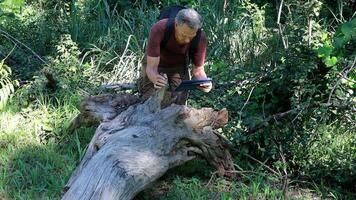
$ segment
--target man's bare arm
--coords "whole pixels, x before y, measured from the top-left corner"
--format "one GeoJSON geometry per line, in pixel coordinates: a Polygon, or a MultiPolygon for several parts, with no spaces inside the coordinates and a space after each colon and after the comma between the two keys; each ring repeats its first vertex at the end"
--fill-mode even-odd
{"type": "Polygon", "coordinates": [[[153,57],[147,56],[147,62],[146,73],[149,79],[154,85],[154,87],[158,89],[164,87],[167,83],[167,78],[164,76],[159,74],[158,71],[158,66],[160,59],[160,57],[153,57]]]}

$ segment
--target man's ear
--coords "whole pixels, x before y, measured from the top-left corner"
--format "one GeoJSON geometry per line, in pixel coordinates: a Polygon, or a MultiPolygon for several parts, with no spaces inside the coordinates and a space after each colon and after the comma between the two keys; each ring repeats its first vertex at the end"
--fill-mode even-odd
{"type": "Polygon", "coordinates": [[[228,121],[228,112],[226,108],[221,109],[223,110],[218,111],[218,112],[212,124],[212,127],[215,128],[219,128],[225,125],[228,121]]]}

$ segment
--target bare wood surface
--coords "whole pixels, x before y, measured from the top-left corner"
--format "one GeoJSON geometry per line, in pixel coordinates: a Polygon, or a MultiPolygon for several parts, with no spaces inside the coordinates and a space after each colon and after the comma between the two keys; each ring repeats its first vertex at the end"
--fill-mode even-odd
{"type": "Polygon", "coordinates": [[[164,91],[162,90],[142,104],[133,105],[116,116],[113,112],[112,98],[103,95],[102,101],[91,102],[89,98],[83,107],[86,108],[90,107],[93,112],[85,113],[93,119],[99,119],[101,123],[95,133],[81,162],[72,175],[64,189],[65,193],[62,199],[103,199],[107,200],[114,199],[131,199],[139,192],[163,175],[168,169],[186,162],[199,156],[207,160],[211,165],[215,167],[220,175],[233,176],[234,167],[230,153],[226,148],[225,141],[215,134],[213,130],[226,124],[228,119],[227,109],[216,111],[210,108],[196,109],[180,105],[174,105],[161,109],[160,104],[164,91]]]}
{"type": "Polygon", "coordinates": [[[102,95],[91,96],[87,97],[81,101],[77,107],[80,112],[72,121],[69,127],[69,132],[73,133],[72,132],[78,128],[84,125],[93,125],[101,123],[99,122],[109,121],[115,118],[119,114],[130,106],[136,104],[141,101],[138,96],[129,94],[100,94],[102,95]]]}

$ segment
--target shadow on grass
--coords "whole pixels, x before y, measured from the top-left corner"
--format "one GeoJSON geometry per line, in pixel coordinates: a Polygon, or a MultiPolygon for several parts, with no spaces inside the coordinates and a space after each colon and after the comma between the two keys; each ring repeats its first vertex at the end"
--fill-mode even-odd
{"type": "Polygon", "coordinates": [[[146,200],[159,199],[165,196],[168,191],[170,190],[172,185],[174,181],[178,178],[179,179],[183,178],[184,179],[200,180],[205,181],[203,180],[209,181],[213,172],[216,170],[212,167],[204,160],[198,159],[194,159],[184,164],[170,169],[160,178],[148,188],[140,192],[133,200],[146,200]],[[168,184],[168,183],[172,183],[172,184],[168,184]]]}
{"type": "Polygon", "coordinates": [[[17,144],[12,143],[7,146],[8,156],[3,165],[3,169],[0,170],[1,173],[3,185],[4,194],[8,199],[60,199],[61,195],[61,191],[63,187],[67,182],[71,174],[76,167],[80,160],[80,156],[85,153],[85,149],[91,138],[94,132],[93,128],[81,128],[79,133],[72,135],[65,136],[62,142],[58,143],[53,142],[49,142],[45,144],[26,144],[20,147],[16,147],[15,145],[19,146],[22,141],[17,141],[17,144]]]}
{"type": "Polygon", "coordinates": [[[5,170],[7,175],[5,178],[5,187],[7,194],[10,198],[21,199],[55,199],[60,197],[60,191],[65,182],[68,178],[68,176],[75,166],[75,159],[71,156],[62,154],[52,144],[47,146],[29,146],[21,148],[10,154],[9,161],[5,170]]]}

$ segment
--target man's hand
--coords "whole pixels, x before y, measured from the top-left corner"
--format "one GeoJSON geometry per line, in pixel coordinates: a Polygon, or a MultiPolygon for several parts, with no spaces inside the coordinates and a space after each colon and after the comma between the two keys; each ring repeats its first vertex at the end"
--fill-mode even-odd
{"type": "Polygon", "coordinates": [[[150,81],[153,83],[154,87],[155,88],[159,89],[167,85],[167,79],[168,79],[166,74],[159,74],[158,71],[158,66],[160,58],[161,57],[153,57],[147,56],[147,64],[146,73],[150,81]]]}
{"type": "MultiPolygon", "coordinates": [[[[197,66],[193,65],[193,71],[192,71],[194,78],[198,80],[201,79],[207,79],[207,76],[204,70],[204,66],[197,66]]],[[[208,82],[210,83],[205,83],[201,84],[198,86],[196,87],[200,90],[204,92],[210,92],[210,91],[212,88],[212,82],[208,82]]]]}
{"type": "Polygon", "coordinates": [[[167,79],[168,79],[166,74],[156,74],[156,75],[153,82],[154,86],[154,88],[160,89],[161,88],[165,86],[166,84],[167,86],[167,79]]]}
{"type": "Polygon", "coordinates": [[[210,81],[209,83],[205,83],[201,84],[198,86],[197,87],[198,89],[204,92],[206,92],[206,93],[211,91],[212,87],[212,83],[210,81]]]}

